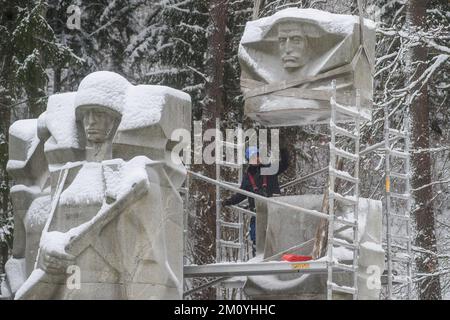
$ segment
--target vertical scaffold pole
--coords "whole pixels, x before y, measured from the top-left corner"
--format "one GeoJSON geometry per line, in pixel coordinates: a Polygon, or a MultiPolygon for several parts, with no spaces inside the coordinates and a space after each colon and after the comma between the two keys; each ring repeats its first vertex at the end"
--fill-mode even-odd
{"type": "MultiPolygon", "coordinates": [[[[333,296],[332,286],[333,282],[333,266],[334,262],[333,255],[333,250],[334,224],[334,199],[333,195],[335,190],[335,176],[331,173],[334,169],[336,162],[336,156],[334,152],[330,151],[330,158],[329,187],[329,191],[330,195],[328,200],[329,202],[329,213],[328,232],[327,273],[327,300],[332,300],[333,296]]],[[[331,118],[330,123],[331,139],[330,144],[335,147],[336,140],[334,128],[336,121],[336,112],[335,108],[331,105],[331,118]]],[[[336,80],[332,80],[332,93],[331,104],[336,103],[336,80]]]]}
{"type": "Polygon", "coordinates": [[[391,204],[390,195],[391,184],[390,175],[390,153],[389,130],[389,115],[387,107],[384,107],[384,114],[385,117],[384,122],[384,127],[385,149],[385,198],[384,196],[385,204],[384,208],[385,210],[386,227],[387,259],[387,298],[392,300],[392,288],[393,284],[392,279],[392,259],[391,254],[392,250],[391,243],[392,243],[391,236],[391,225],[390,208],[391,204]]]}

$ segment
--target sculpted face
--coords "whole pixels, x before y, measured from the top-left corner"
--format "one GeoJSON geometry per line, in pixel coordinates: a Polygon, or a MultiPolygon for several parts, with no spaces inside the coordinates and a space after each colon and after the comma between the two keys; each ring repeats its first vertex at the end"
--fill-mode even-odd
{"type": "Polygon", "coordinates": [[[114,125],[114,117],[108,113],[99,109],[94,108],[85,111],[83,115],[83,123],[87,140],[91,142],[97,143],[101,143],[106,141],[114,125]]]}
{"type": "Polygon", "coordinates": [[[299,28],[299,25],[294,23],[281,23],[278,28],[278,35],[280,55],[284,66],[288,71],[292,71],[304,66],[306,64],[307,58],[305,53],[306,43],[306,39],[299,28]]]}

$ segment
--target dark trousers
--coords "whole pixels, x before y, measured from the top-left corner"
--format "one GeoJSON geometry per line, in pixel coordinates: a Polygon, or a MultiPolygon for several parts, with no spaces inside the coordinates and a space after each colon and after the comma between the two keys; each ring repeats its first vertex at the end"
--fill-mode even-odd
{"type": "Polygon", "coordinates": [[[250,238],[252,242],[252,251],[254,257],[256,253],[256,217],[254,216],[252,216],[250,222],[250,238]]]}

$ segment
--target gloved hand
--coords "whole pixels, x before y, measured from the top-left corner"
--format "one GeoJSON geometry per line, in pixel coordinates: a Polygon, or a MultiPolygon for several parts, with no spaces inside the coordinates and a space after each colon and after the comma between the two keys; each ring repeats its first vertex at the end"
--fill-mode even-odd
{"type": "Polygon", "coordinates": [[[268,197],[268,194],[267,187],[262,187],[260,192],[260,196],[261,195],[265,197],[268,197]]]}

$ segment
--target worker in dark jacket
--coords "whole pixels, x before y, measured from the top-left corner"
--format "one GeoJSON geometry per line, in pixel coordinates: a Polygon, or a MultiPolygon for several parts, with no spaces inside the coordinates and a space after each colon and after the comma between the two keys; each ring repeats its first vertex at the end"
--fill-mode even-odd
{"type": "MultiPolygon", "coordinates": [[[[274,174],[268,175],[264,175],[263,167],[269,167],[271,164],[265,165],[261,164],[259,154],[259,150],[255,147],[249,147],[246,149],[245,156],[249,164],[241,183],[240,189],[259,194],[267,197],[271,197],[275,194],[280,194],[280,188],[278,179],[278,175],[286,171],[289,161],[289,154],[286,148],[280,147],[280,161],[278,165],[278,169],[274,174]]],[[[223,206],[235,205],[246,199],[246,196],[241,194],[236,194],[223,201],[223,206]]],[[[253,243],[253,255],[255,255],[256,245],[256,220],[253,215],[250,222],[250,237],[253,243]]],[[[248,197],[249,206],[249,210],[255,211],[255,201],[253,197],[248,197]]]]}

